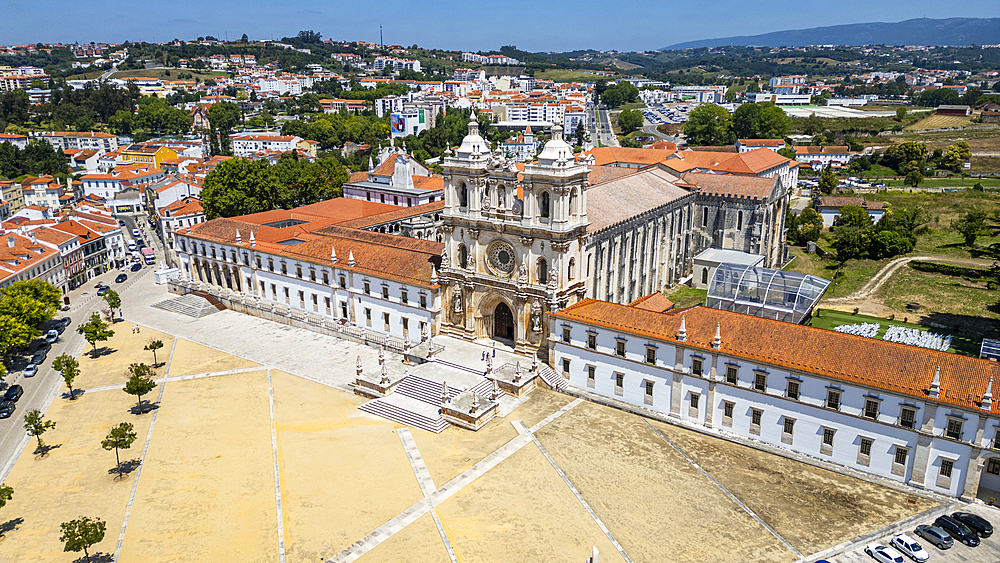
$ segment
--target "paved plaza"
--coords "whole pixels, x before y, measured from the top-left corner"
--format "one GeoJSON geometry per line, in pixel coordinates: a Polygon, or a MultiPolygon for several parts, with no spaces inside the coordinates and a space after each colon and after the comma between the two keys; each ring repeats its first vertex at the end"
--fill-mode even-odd
{"type": "MultiPolygon", "coordinates": [[[[76,554],[62,552],[58,523],[83,515],[101,517],[108,525],[105,539],[91,549],[111,561],[425,562],[584,561],[596,545],[603,561],[791,562],[940,506],[936,500],[860,480],[634,414],[543,389],[477,432],[452,427],[436,434],[394,423],[357,409],[366,400],[349,392],[359,355],[366,370],[377,367],[378,350],[228,311],[197,319],[142,305],[169,297],[149,279],[123,292],[126,317],[97,358],[82,354],[78,399],[56,396],[46,415],[58,425],[43,437],[53,449],[40,457],[29,442],[5,480],[16,493],[0,514],[3,561],[76,561],[76,554]],[[128,364],[154,361],[143,345],[155,336],[166,344],[157,354],[157,387],[147,398],[153,409],[136,415],[135,398],[120,391],[128,364]],[[122,456],[127,476],[116,480],[114,454],[100,448],[101,439],[119,422],[132,422],[139,439],[122,456]]],[[[486,346],[445,340],[447,361],[479,369],[486,346]]],[[[386,362],[396,371],[403,369],[400,356],[386,352],[386,362]]],[[[500,347],[498,360],[518,360],[500,347]]]]}

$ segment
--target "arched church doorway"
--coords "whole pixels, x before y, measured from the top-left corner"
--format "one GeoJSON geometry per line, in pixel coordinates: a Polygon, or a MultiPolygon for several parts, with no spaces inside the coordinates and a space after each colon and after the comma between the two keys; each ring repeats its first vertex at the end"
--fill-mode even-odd
{"type": "Polygon", "coordinates": [[[493,317],[494,323],[494,327],[493,336],[510,340],[514,340],[515,328],[513,315],[509,307],[504,303],[499,303],[495,308],[493,317]]]}

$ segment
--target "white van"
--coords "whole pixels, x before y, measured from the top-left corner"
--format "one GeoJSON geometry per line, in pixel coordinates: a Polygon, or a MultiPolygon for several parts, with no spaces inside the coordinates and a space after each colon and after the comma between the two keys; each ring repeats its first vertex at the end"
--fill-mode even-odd
{"type": "Polygon", "coordinates": [[[132,235],[137,238],[140,237],[140,233],[138,229],[137,228],[132,230],[132,235]]]}
{"type": "Polygon", "coordinates": [[[135,251],[137,250],[137,246],[135,242],[131,240],[127,242],[129,251],[135,251]]]}

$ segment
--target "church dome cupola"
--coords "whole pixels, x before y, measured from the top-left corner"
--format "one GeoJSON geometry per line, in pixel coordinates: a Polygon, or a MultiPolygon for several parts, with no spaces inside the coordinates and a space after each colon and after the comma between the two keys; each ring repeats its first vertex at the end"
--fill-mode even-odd
{"type": "Polygon", "coordinates": [[[564,166],[574,161],[573,152],[572,148],[562,137],[563,129],[560,123],[556,122],[551,129],[551,139],[545,145],[538,157],[538,164],[544,166],[564,166]]]}
{"type": "Polygon", "coordinates": [[[470,116],[470,120],[468,124],[468,134],[464,137],[460,146],[456,152],[456,157],[462,159],[467,159],[476,160],[489,154],[490,150],[489,146],[479,133],[479,128],[477,118],[474,110],[470,116]]]}

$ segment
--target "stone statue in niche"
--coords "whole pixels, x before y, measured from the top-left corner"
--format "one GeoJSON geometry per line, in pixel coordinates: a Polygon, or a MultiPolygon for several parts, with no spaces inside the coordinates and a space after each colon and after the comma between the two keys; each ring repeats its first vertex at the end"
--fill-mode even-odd
{"type": "Polygon", "coordinates": [[[531,326],[533,332],[541,332],[541,306],[540,302],[536,299],[533,303],[531,309],[531,326]]]}
{"type": "Polygon", "coordinates": [[[524,284],[528,282],[528,269],[526,264],[522,262],[519,268],[518,273],[518,283],[524,284]]]}
{"type": "Polygon", "coordinates": [[[550,268],[548,275],[548,288],[554,288],[558,287],[558,274],[557,270],[553,267],[554,268],[550,268]]]}
{"type": "Polygon", "coordinates": [[[463,310],[463,303],[461,291],[458,291],[453,294],[453,313],[461,313],[463,310]]]}

